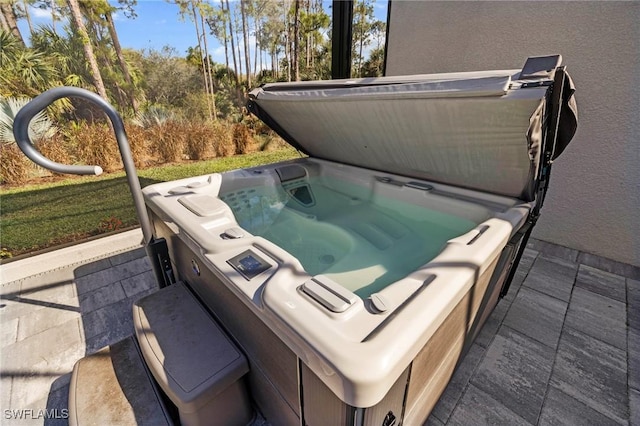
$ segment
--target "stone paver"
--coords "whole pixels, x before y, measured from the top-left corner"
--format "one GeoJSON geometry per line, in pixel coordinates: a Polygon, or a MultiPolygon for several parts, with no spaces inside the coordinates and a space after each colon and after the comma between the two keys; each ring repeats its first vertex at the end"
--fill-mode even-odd
{"type": "MultiPolygon", "coordinates": [[[[112,258],[97,259],[83,264],[75,259],[72,265],[60,266],[50,271],[37,273],[0,286],[0,347],[2,352],[0,358],[0,403],[3,409],[15,410],[9,416],[22,416],[23,420],[7,419],[3,410],[3,424],[34,424],[67,425],[67,403],[70,373],[76,361],[87,354],[86,326],[91,324],[91,315],[99,314],[120,302],[123,306],[111,315],[103,316],[102,328],[97,331],[103,334],[103,344],[109,344],[131,334],[131,305],[134,299],[128,298],[120,281],[133,280],[135,285],[129,284],[130,294],[144,294],[149,291],[149,265],[141,249],[120,253],[112,258]],[[52,418],[45,419],[37,414],[45,409],[54,410],[52,418]],[[89,282],[92,277],[98,277],[96,282],[89,282]]],[[[11,276],[19,275],[14,264],[11,276]]]]}
{"type": "Polygon", "coordinates": [[[579,265],[558,259],[552,259],[539,256],[535,261],[532,267],[522,285],[528,287],[566,302],[570,299],[572,289],[574,284],[578,266],[579,265]]]}
{"type": "Polygon", "coordinates": [[[147,272],[124,279],[121,282],[122,286],[127,297],[133,297],[143,292],[148,291],[157,287],[157,284],[155,280],[155,277],[152,271],[147,272]]]}
{"type": "Polygon", "coordinates": [[[555,298],[531,289],[525,287],[520,289],[519,293],[512,303],[508,313],[503,323],[507,326],[550,347],[555,349],[561,333],[563,321],[567,307],[567,303],[555,298]]]}
{"type": "Polygon", "coordinates": [[[589,406],[577,400],[558,389],[552,386],[549,389],[545,403],[541,415],[539,425],[550,425],[558,426],[573,425],[589,425],[610,426],[618,425],[619,423],[593,409],[589,406]]]}
{"type": "MultiPolygon", "coordinates": [[[[509,291],[495,308],[425,425],[456,425],[507,424],[511,425],[622,424],[640,425],[640,269],[533,239],[525,250],[509,291]]],[[[54,410],[56,418],[19,422],[10,420],[7,424],[25,424],[66,425],[70,372],[76,360],[132,333],[131,303],[156,289],[156,284],[143,249],[136,248],[56,268],[0,286],[0,405],[12,409],[54,410]]]]}
{"type": "Polygon", "coordinates": [[[84,293],[79,296],[80,308],[83,314],[92,312],[103,307],[119,301],[125,299],[126,297],[124,290],[120,281],[116,281],[99,288],[93,292],[84,293]]]}
{"type": "Polygon", "coordinates": [[[627,421],[629,415],[628,402],[626,352],[599,340],[567,327],[564,331],[561,339],[551,380],[551,384],[574,398],[612,419],[623,423],[627,421]]]}
{"type": "Polygon", "coordinates": [[[562,246],[531,238],[528,243],[528,247],[539,252],[541,256],[575,263],[580,254],[578,250],[562,246]]]}
{"type": "Polygon", "coordinates": [[[582,288],[609,298],[617,300],[623,303],[627,302],[626,301],[625,277],[606,272],[586,265],[580,265],[576,281],[576,287],[582,288]]]}
{"type": "Polygon", "coordinates": [[[457,369],[445,391],[432,411],[432,415],[443,421],[447,421],[451,415],[457,403],[468,384],[477,366],[484,356],[485,350],[486,349],[474,343],[465,357],[465,362],[457,369]]]}
{"type": "Polygon", "coordinates": [[[594,267],[600,270],[612,273],[618,275],[637,280],[640,280],[640,267],[621,263],[613,260],[604,258],[588,253],[581,252],[577,259],[578,263],[594,267]]]}
{"type": "Polygon", "coordinates": [[[628,364],[629,386],[630,387],[640,391],[640,331],[632,328],[628,328],[628,341],[627,339],[628,347],[628,364]]]}
{"type": "Polygon", "coordinates": [[[567,326],[626,351],[626,308],[625,303],[576,287],[573,292],[570,306],[567,314],[565,326],[567,326]]]}
{"type": "Polygon", "coordinates": [[[498,332],[471,380],[472,384],[530,423],[535,423],[543,403],[548,379],[551,374],[554,356],[554,350],[547,346],[503,326],[498,332]]]}
{"type": "Polygon", "coordinates": [[[510,305],[507,300],[500,300],[494,310],[485,323],[485,324],[478,335],[475,340],[475,344],[479,345],[485,348],[489,347],[499,328],[500,327],[510,305]]]}
{"type": "Polygon", "coordinates": [[[470,425],[503,425],[526,426],[531,424],[489,395],[471,384],[465,393],[450,419],[446,424],[451,425],[469,426],[470,425]]]}
{"type": "Polygon", "coordinates": [[[632,426],[636,426],[640,425],[640,391],[635,389],[631,389],[629,399],[630,397],[630,419],[629,424],[632,426]]]}

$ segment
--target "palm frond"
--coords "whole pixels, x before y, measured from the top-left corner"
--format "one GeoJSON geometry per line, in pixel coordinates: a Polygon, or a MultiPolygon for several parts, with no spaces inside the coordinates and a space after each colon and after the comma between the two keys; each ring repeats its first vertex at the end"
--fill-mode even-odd
{"type": "MultiPolygon", "coordinates": [[[[0,97],[0,141],[3,143],[15,143],[15,139],[13,133],[13,125],[15,117],[20,109],[31,100],[27,98],[15,98],[11,97],[7,98],[0,97]]],[[[29,135],[31,142],[41,139],[51,137],[57,130],[44,111],[40,111],[31,121],[29,127],[29,135]]]]}

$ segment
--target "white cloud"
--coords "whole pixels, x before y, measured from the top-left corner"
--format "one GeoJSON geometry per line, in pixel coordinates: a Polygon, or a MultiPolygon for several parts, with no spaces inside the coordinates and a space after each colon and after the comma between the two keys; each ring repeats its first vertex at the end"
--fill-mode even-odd
{"type": "Polygon", "coordinates": [[[43,9],[34,7],[30,6],[32,7],[29,7],[29,13],[34,19],[47,20],[51,20],[52,18],[51,8],[43,9]]]}

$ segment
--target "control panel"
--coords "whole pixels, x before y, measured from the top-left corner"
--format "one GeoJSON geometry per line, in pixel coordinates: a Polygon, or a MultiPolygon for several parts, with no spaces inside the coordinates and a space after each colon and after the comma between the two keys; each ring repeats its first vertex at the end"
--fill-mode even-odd
{"type": "Polygon", "coordinates": [[[230,265],[246,279],[250,280],[265,271],[271,268],[272,266],[254,252],[249,249],[226,261],[230,265]]]}

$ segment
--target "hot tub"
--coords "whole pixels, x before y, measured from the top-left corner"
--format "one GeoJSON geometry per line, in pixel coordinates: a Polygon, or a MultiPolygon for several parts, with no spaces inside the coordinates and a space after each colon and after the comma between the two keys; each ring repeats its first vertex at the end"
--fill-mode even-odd
{"type": "Polygon", "coordinates": [[[156,237],[166,237],[177,277],[189,285],[248,357],[250,397],[271,424],[416,424],[424,420],[446,386],[457,363],[508,285],[509,276],[536,219],[546,190],[551,159],[559,154],[573,134],[555,137],[562,130],[561,107],[553,108],[554,95],[565,104],[570,101],[571,89],[557,58],[550,68],[548,58],[535,58],[522,70],[267,85],[251,93],[250,110],[309,156],[288,162],[152,185],[143,190],[156,237]]]}

